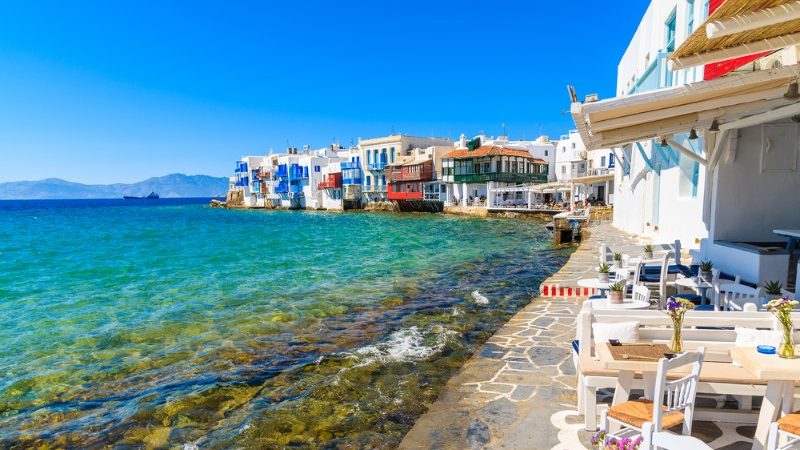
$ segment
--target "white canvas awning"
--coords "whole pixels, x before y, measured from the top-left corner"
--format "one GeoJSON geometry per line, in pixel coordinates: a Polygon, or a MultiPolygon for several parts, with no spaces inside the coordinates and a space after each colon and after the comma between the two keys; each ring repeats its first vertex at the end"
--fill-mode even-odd
{"type": "Polygon", "coordinates": [[[586,185],[591,184],[604,182],[614,180],[614,173],[607,173],[609,174],[598,175],[579,177],[573,178],[571,181],[575,184],[582,184],[586,185]]]}
{"type": "MultiPolygon", "coordinates": [[[[784,97],[790,84],[797,81],[800,74],[800,64],[785,67],[748,73],[733,73],[721,78],[590,103],[572,103],[571,113],[583,140],[589,150],[612,147],[634,142],[670,136],[674,134],[687,132],[692,128],[699,130],[708,129],[715,120],[721,125],[798,103],[796,99],[784,97]]],[[[800,113],[784,110],[785,118],[800,113]]]]}

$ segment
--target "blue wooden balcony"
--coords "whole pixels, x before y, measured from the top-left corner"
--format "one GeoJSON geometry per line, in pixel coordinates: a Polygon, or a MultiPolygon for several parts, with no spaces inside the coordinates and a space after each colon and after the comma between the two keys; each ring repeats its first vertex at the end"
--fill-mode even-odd
{"type": "Polygon", "coordinates": [[[297,164],[292,164],[289,168],[289,179],[298,179],[307,178],[308,174],[307,169],[305,169],[301,166],[297,164]]]}
{"type": "Polygon", "coordinates": [[[340,163],[341,167],[342,170],[355,169],[360,169],[360,163],[357,161],[350,161],[348,162],[342,162],[340,163]]]}
{"type": "Polygon", "coordinates": [[[278,165],[278,167],[275,173],[275,177],[279,179],[289,178],[288,177],[288,172],[287,165],[285,164],[280,164],[282,165],[278,165]]]}

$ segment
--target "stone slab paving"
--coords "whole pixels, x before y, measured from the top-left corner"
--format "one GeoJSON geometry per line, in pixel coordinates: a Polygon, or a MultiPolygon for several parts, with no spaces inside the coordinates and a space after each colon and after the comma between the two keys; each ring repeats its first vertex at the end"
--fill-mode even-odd
{"type": "MultiPolygon", "coordinates": [[[[465,365],[448,383],[438,399],[416,423],[401,443],[400,449],[537,449],[576,450],[585,449],[590,433],[583,431],[583,421],[576,411],[576,377],[571,355],[571,342],[575,337],[576,319],[581,303],[573,299],[540,297],[531,302],[504,325],[465,365]]],[[[606,224],[592,226],[589,234],[564,267],[546,282],[557,281],[563,285],[574,284],[578,279],[595,276],[598,243],[605,241],[612,249],[636,254],[637,246],[645,243],[606,224]]],[[[716,448],[731,450],[749,448],[751,441],[742,435],[753,435],[752,427],[739,427],[724,424],[696,423],[694,434],[716,448]]],[[[600,396],[610,396],[609,392],[601,392],[600,396]]]]}

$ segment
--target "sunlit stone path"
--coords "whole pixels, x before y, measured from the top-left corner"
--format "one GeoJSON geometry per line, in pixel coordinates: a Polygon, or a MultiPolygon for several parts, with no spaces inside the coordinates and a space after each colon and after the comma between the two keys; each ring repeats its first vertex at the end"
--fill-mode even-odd
{"type": "MultiPolygon", "coordinates": [[[[576,412],[575,370],[571,356],[571,342],[575,337],[576,317],[580,307],[580,299],[559,297],[552,298],[538,297],[518,313],[485,344],[449,382],[438,399],[407,434],[401,445],[403,449],[539,449],[576,450],[585,449],[590,433],[583,431],[582,419],[576,412]]],[[[563,286],[576,286],[577,279],[595,276],[598,244],[604,241],[616,251],[624,251],[644,243],[606,224],[595,225],[565,266],[545,283],[557,283],[563,286]]],[[[738,433],[752,436],[752,427],[698,423],[695,428],[695,435],[717,447],[729,450],[749,448],[749,440],[738,433]]]]}

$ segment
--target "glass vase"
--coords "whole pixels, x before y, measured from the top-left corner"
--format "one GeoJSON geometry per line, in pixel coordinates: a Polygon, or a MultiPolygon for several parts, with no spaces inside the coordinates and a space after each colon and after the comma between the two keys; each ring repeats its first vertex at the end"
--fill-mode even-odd
{"type": "Polygon", "coordinates": [[[791,359],[796,357],[793,333],[793,327],[789,324],[784,324],[781,342],[778,349],[778,353],[779,357],[783,358],[787,358],[791,359]]]}
{"type": "Polygon", "coordinates": [[[670,348],[671,352],[675,353],[679,353],[683,352],[682,329],[682,318],[677,318],[673,318],[673,335],[670,344],[670,348]]]}

